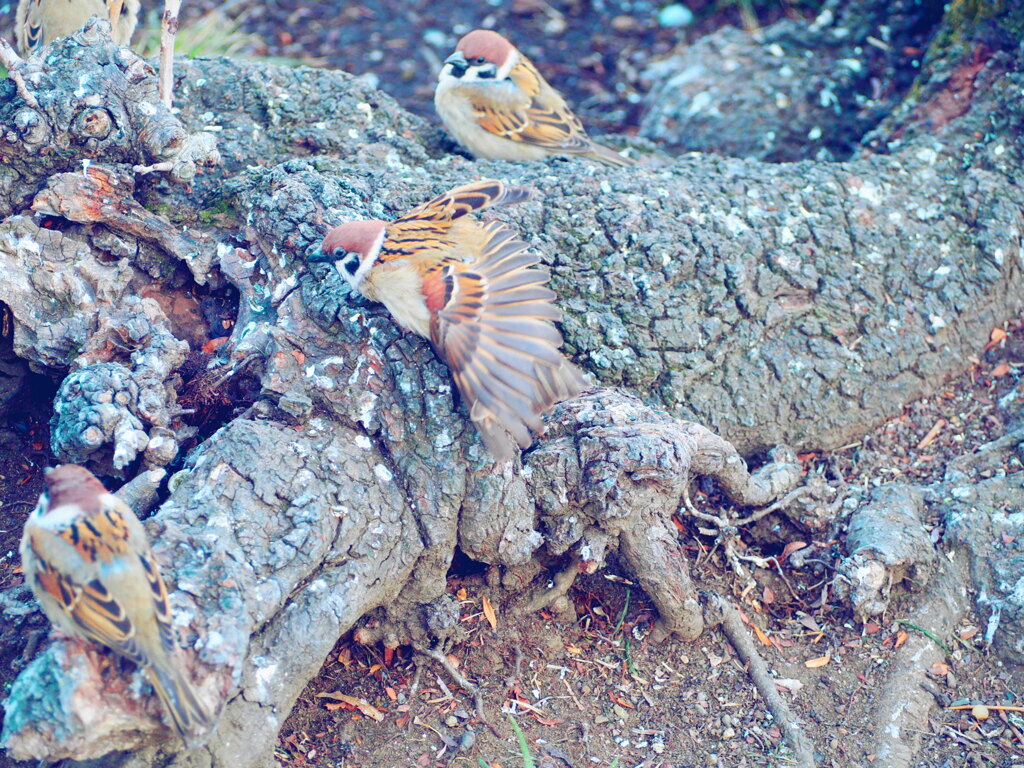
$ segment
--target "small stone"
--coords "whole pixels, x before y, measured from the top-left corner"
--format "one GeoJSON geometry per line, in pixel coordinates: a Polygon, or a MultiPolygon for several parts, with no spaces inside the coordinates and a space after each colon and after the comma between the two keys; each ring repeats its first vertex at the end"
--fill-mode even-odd
{"type": "Polygon", "coordinates": [[[627,15],[618,15],[611,20],[611,27],[618,32],[625,32],[637,29],[639,25],[637,21],[634,17],[627,15]]]}
{"type": "Polygon", "coordinates": [[[454,715],[450,715],[446,717],[444,722],[448,727],[453,728],[457,727],[460,721],[454,715]]]}
{"type": "Polygon", "coordinates": [[[471,749],[475,744],[476,738],[476,734],[473,730],[467,729],[460,738],[459,744],[459,748],[464,749],[471,749]]]}
{"type": "Polygon", "coordinates": [[[730,739],[735,737],[736,732],[733,728],[729,727],[724,729],[722,733],[722,739],[730,739]]]}
{"type": "Polygon", "coordinates": [[[983,705],[976,705],[972,707],[971,712],[972,716],[977,720],[982,721],[988,719],[989,715],[989,709],[983,705]]]}
{"type": "Polygon", "coordinates": [[[674,28],[688,26],[693,22],[694,16],[691,10],[682,4],[671,4],[662,9],[658,15],[658,22],[663,27],[674,28]]]}

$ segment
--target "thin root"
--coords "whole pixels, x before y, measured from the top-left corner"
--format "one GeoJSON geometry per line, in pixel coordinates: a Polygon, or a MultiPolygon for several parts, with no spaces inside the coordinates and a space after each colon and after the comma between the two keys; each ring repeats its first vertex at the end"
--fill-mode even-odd
{"type": "Polygon", "coordinates": [[[483,697],[480,688],[463,675],[447,658],[443,653],[435,649],[425,647],[418,644],[413,644],[414,651],[435,661],[444,669],[452,680],[461,688],[472,694],[478,719],[488,727],[496,737],[502,738],[497,730],[488,720],[484,711],[483,697]]]}
{"type": "Polygon", "coordinates": [[[802,768],[814,768],[813,746],[796,717],[780,695],[764,660],[759,654],[742,622],[739,612],[729,601],[718,595],[710,595],[710,608],[720,613],[723,630],[731,642],[740,658],[746,663],[750,677],[781,728],[790,747],[793,751],[796,764],[802,768]]]}
{"type": "Polygon", "coordinates": [[[537,594],[524,606],[524,611],[530,613],[541,610],[550,606],[559,598],[565,595],[571,587],[579,573],[580,567],[580,561],[574,558],[567,567],[555,575],[552,587],[537,594]]]}

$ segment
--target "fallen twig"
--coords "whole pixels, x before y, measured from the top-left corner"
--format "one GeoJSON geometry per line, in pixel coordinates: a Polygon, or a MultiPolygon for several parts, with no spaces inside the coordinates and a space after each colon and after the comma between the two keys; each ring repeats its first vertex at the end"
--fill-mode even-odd
{"type": "Polygon", "coordinates": [[[34,96],[28,89],[20,70],[24,65],[24,60],[20,58],[7,41],[0,35],[0,61],[8,72],[8,76],[15,84],[18,95],[33,109],[40,109],[40,105],[34,96]]]}
{"type": "Polygon", "coordinates": [[[477,716],[496,736],[501,737],[500,733],[488,720],[484,711],[482,692],[478,686],[470,681],[453,665],[441,651],[414,643],[412,647],[415,652],[431,659],[441,665],[455,683],[473,696],[477,716]]]}
{"type": "Polygon", "coordinates": [[[709,623],[715,618],[719,619],[723,629],[741,659],[746,663],[750,677],[782,730],[788,744],[793,751],[795,762],[801,768],[814,768],[813,745],[798,720],[777,690],[775,680],[770,673],[764,660],[758,652],[737,610],[729,601],[717,594],[710,594],[708,598],[708,611],[718,616],[708,616],[709,623]]]}

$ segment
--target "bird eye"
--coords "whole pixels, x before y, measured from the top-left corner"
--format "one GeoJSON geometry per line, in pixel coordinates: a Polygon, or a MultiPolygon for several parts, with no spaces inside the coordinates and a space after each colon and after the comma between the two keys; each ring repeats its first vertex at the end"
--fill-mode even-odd
{"type": "Polygon", "coordinates": [[[479,56],[471,60],[470,64],[471,63],[477,66],[483,65],[486,61],[485,57],[479,56]]]}

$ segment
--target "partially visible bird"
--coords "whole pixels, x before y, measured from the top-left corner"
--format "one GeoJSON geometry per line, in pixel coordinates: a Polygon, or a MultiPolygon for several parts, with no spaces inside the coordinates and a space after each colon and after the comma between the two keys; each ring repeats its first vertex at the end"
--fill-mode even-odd
{"type": "Polygon", "coordinates": [[[20,549],[25,579],[54,627],[70,636],[99,643],[143,668],[176,729],[188,746],[205,736],[214,724],[210,713],[198,699],[186,672],[174,656],[177,646],[172,625],[167,590],[141,524],[127,504],[108,492],[96,477],[81,466],[65,464],[47,472],[44,491],[26,523],[20,549]]]}
{"type": "Polygon", "coordinates": [[[558,351],[563,339],[552,323],[561,317],[552,302],[556,295],[545,286],[549,273],[533,267],[540,261],[508,226],[496,221],[481,223],[469,215],[490,207],[522,202],[531,198],[532,191],[493,180],[483,180],[452,189],[391,222],[375,220],[349,222],[330,230],[312,261],[331,261],[348,282],[366,298],[383,303],[400,326],[428,339],[452,371],[453,378],[488,449],[499,462],[511,458],[514,442],[526,449],[543,426],[541,416],[556,403],[579,393],[584,383],[580,372],[558,351]]]}
{"type": "Polygon", "coordinates": [[[26,55],[35,52],[56,39],[76,33],[91,17],[107,18],[111,23],[113,41],[121,45],[129,44],[137,23],[141,0],[19,0],[16,15],[16,35],[20,51],[26,55]]]}
{"type": "Polygon", "coordinates": [[[435,92],[435,107],[444,124],[457,140],[477,158],[519,161],[533,161],[556,155],[578,155],[610,165],[626,166],[635,164],[633,160],[590,140],[579,120],[556,90],[551,87],[530,61],[506,39],[496,32],[479,29],[466,34],[457,44],[456,51],[445,60],[435,92]]]}

